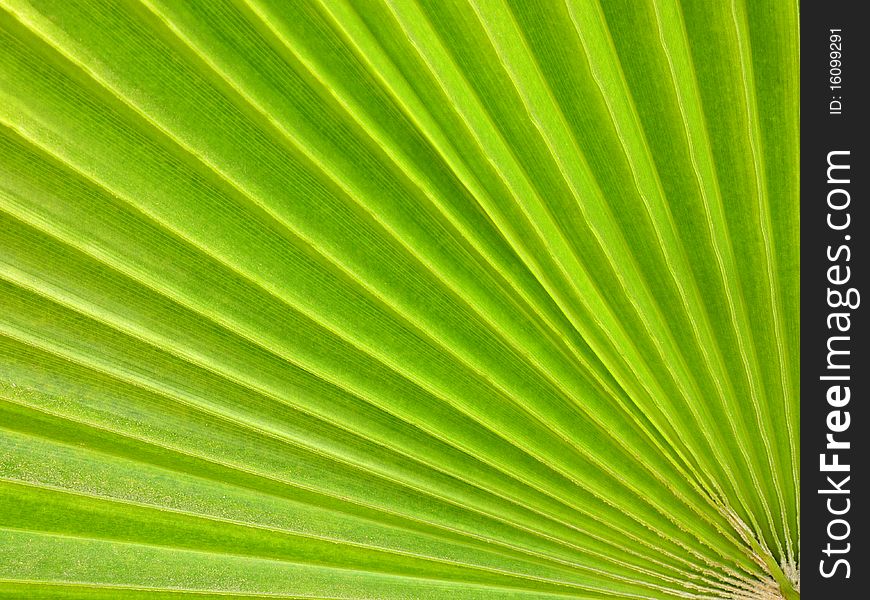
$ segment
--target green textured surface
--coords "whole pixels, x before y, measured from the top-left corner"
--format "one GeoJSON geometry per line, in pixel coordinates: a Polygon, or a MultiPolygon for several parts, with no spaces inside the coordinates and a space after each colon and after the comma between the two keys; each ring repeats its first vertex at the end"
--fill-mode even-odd
{"type": "Polygon", "coordinates": [[[476,0],[0,0],[0,598],[626,598],[796,598],[799,587],[799,135],[798,6],[771,0],[555,0],[551,2],[476,0]]]}

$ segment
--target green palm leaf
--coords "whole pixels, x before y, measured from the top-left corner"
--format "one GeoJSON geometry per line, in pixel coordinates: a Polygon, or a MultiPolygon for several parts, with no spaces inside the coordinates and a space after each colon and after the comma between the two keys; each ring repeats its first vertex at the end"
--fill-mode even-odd
{"type": "Polygon", "coordinates": [[[214,0],[0,0],[0,597],[65,598],[797,598],[799,585],[799,455],[798,54],[797,7],[766,1],[577,0],[507,3],[495,0],[214,0]]]}

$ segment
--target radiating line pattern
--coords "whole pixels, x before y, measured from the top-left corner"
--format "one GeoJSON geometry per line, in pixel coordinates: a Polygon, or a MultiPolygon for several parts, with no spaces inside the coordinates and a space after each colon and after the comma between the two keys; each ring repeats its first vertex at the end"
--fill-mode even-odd
{"type": "Polygon", "coordinates": [[[771,0],[552,0],[0,0],[0,598],[584,598],[799,599],[799,137],[798,6],[771,0]]]}

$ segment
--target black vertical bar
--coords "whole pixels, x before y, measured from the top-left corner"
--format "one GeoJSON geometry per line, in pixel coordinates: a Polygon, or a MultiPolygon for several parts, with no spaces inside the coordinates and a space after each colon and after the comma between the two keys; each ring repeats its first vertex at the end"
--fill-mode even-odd
{"type": "Polygon", "coordinates": [[[801,490],[801,589],[805,598],[870,599],[870,564],[866,513],[868,509],[868,413],[870,369],[866,352],[868,341],[866,309],[863,304],[870,258],[867,253],[868,215],[867,181],[869,177],[864,112],[869,109],[865,80],[870,68],[867,39],[870,33],[859,13],[864,13],[865,2],[834,1],[801,3],[801,386],[801,490]]]}

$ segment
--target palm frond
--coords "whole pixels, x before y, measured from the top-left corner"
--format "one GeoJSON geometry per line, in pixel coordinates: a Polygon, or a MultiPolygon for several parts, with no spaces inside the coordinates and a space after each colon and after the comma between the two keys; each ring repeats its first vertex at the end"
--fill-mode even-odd
{"type": "Polygon", "coordinates": [[[95,598],[788,598],[799,598],[799,415],[798,6],[769,1],[577,0],[505,3],[499,0],[208,0],[0,0],[0,597],[95,598]]]}

